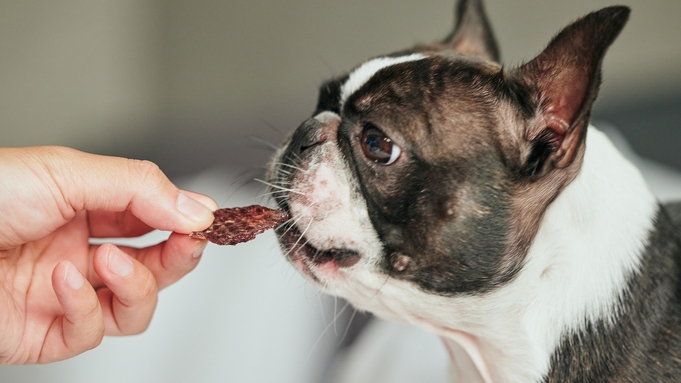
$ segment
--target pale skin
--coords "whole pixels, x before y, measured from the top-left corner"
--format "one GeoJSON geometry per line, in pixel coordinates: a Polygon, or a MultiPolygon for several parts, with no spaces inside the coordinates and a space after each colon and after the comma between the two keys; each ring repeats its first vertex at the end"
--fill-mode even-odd
{"type": "Polygon", "coordinates": [[[188,237],[188,232],[206,229],[212,221],[216,203],[207,196],[178,189],[153,163],[114,157],[100,156],[60,147],[35,147],[31,148],[0,148],[0,364],[48,363],[72,357],[99,345],[104,335],[128,335],[140,333],[148,327],[157,303],[158,291],[179,279],[195,267],[207,242],[188,237]],[[139,249],[108,244],[90,245],[90,238],[118,238],[139,236],[155,229],[172,232],[167,240],[156,245],[139,249]]]}

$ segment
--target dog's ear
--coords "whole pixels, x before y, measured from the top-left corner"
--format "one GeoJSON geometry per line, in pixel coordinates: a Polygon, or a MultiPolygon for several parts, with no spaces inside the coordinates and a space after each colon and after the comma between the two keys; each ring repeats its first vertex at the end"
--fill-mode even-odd
{"type": "Polygon", "coordinates": [[[531,149],[524,166],[528,174],[535,178],[556,168],[564,168],[572,163],[584,142],[592,107],[597,95],[601,79],[601,64],[606,51],[627,22],[630,11],[628,7],[614,6],[587,15],[563,29],[536,58],[510,73],[529,87],[531,99],[535,101],[537,109],[525,135],[531,145],[531,149]]]}
{"type": "Polygon", "coordinates": [[[499,50],[483,7],[482,0],[460,0],[456,8],[456,22],[455,27],[451,34],[443,41],[443,45],[460,53],[474,55],[490,60],[499,62],[499,50]]]}

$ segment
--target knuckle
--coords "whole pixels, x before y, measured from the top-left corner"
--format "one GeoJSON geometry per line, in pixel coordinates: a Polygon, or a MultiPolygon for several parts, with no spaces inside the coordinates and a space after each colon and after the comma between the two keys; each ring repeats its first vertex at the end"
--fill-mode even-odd
{"type": "Polygon", "coordinates": [[[142,160],[130,159],[130,165],[136,175],[140,177],[143,180],[148,182],[152,181],[155,183],[159,183],[163,181],[165,177],[159,166],[152,162],[147,160],[142,160]]]}
{"type": "Polygon", "coordinates": [[[153,313],[155,311],[158,294],[158,289],[155,278],[150,273],[141,291],[142,302],[145,302],[146,309],[145,310],[144,319],[138,320],[131,332],[133,334],[139,334],[147,330],[150,324],[153,313]]]}
{"type": "Polygon", "coordinates": [[[129,173],[129,177],[128,181],[130,188],[136,190],[135,195],[129,204],[129,208],[134,204],[133,200],[140,199],[145,200],[149,199],[151,195],[156,195],[158,192],[163,190],[165,185],[168,181],[166,176],[156,164],[147,160],[128,159],[129,173]]]}
{"type": "Polygon", "coordinates": [[[146,319],[148,320],[142,321],[137,323],[135,327],[128,332],[129,335],[137,335],[142,333],[146,331],[148,328],[150,324],[151,320],[151,318],[146,319]]]}
{"type": "Polygon", "coordinates": [[[143,287],[141,290],[140,295],[144,301],[155,300],[158,292],[158,288],[155,279],[151,273],[149,273],[146,279],[143,287]]]}
{"type": "Polygon", "coordinates": [[[95,324],[99,322],[98,319],[101,318],[101,307],[99,301],[94,299],[88,303],[87,308],[83,312],[83,317],[87,323],[88,322],[95,324]]]}
{"type": "Polygon", "coordinates": [[[86,351],[93,349],[100,345],[103,339],[105,332],[103,322],[101,318],[101,311],[97,303],[83,312],[82,320],[76,324],[76,330],[70,331],[70,335],[66,338],[64,343],[66,347],[70,352],[74,356],[86,351]]]}
{"type": "Polygon", "coordinates": [[[77,158],[83,153],[75,149],[63,146],[55,145],[50,145],[37,148],[39,155],[43,158],[64,159],[73,160],[77,158]]]}
{"type": "Polygon", "coordinates": [[[105,330],[103,326],[99,326],[97,330],[92,338],[90,343],[89,345],[89,349],[93,349],[99,346],[102,342],[105,334],[105,330]]]}
{"type": "Polygon", "coordinates": [[[146,331],[150,324],[157,301],[157,294],[158,290],[153,277],[149,277],[146,281],[143,287],[139,290],[139,294],[134,302],[129,302],[125,309],[126,315],[125,320],[120,320],[121,318],[117,321],[120,332],[127,335],[136,335],[146,331]]]}
{"type": "Polygon", "coordinates": [[[97,301],[90,309],[86,316],[88,322],[90,322],[91,330],[85,333],[90,334],[88,341],[86,345],[87,349],[92,349],[100,345],[103,339],[105,331],[103,323],[101,316],[101,309],[97,301]]]}

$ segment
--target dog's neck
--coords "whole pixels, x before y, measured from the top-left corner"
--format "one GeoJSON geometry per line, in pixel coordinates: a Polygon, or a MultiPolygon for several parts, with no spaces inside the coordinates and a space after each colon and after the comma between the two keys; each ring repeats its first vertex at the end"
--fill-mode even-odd
{"type": "MultiPolygon", "coordinates": [[[[618,152],[603,133],[590,127],[583,165],[578,176],[547,209],[527,256],[525,267],[515,280],[489,294],[452,298],[442,304],[451,307],[426,318],[410,318],[412,322],[442,335],[456,371],[471,371],[471,362],[479,369],[481,382],[540,381],[548,372],[551,356],[567,333],[582,330],[587,323],[602,319],[607,323],[617,315],[618,300],[627,287],[627,279],[639,265],[658,209],[657,201],[648,188],[638,170],[618,152]]],[[[465,381],[470,382],[471,376],[467,374],[465,381]]]]}

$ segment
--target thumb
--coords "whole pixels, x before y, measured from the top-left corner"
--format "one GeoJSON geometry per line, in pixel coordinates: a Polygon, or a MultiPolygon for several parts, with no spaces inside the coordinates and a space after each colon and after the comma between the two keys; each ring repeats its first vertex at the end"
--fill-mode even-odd
{"type": "Polygon", "coordinates": [[[45,148],[45,153],[41,156],[67,206],[73,211],[86,210],[123,211],[128,210],[146,224],[156,229],[186,233],[207,228],[213,221],[212,211],[217,208],[217,204],[208,197],[178,189],[165,175],[155,163],[145,161],[89,154],[66,148],[45,148]]]}

